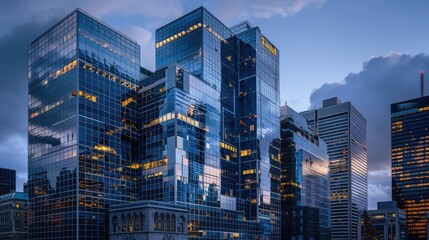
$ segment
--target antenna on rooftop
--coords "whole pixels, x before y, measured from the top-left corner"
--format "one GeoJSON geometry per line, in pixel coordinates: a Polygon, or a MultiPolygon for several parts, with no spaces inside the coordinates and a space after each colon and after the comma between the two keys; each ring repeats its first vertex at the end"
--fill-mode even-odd
{"type": "Polygon", "coordinates": [[[421,97],[425,96],[424,95],[424,72],[422,69],[420,72],[420,77],[421,97]]]}

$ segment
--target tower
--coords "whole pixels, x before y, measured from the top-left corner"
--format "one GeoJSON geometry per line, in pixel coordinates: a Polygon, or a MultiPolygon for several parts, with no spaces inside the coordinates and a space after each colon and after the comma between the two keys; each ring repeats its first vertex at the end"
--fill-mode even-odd
{"type": "Polygon", "coordinates": [[[286,105],[281,107],[281,166],[282,222],[282,239],[330,239],[330,197],[329,158],[326,143],[317,136],[315,136],[309,127],[306,119],[291,108],[286,105]]]}
{"type": "Polygon", "coordinates": [[[300,113],[307,119],[317,135],[327,144],[330,164],[330,181],[331,203],[331,239],[357,239],[359,230],[358,228],[359,212],[367,208],[367,147],[366,120],[364,116],[349,102],[342,103],[338,98],[332,98],[323,101],[323,107],[318,109],[300,113]]]}
{"type": "Polygon", "coordinates": [[[426,159],[428,154],[429,138],[428,124],[429,116],[429,97],[426,96],[418,98],[392,104],[391,109],[391,149],[392,171],[392,200],[396,201],[399,208],[403,209],[406,213],[409,239],[426,239],[427,234],[426,217],[429,207],[429,194],[427,187],[429,183],[429,179],[426,177],[429,173],[428,169],[429,163],[426,159]]]}
{"type": "Polygon", "coordinates": [[[29,219],[29,239],[108,239],[108,210],[110,205],[128,202],[136,198],[136,180],[139,174],[133,167],[136,161],[138,130],[136,99],[140,75],[140,48],[137,43],[79,9],[77,9],[60,21],[31,43],[29,50],[29,101],[28,160],[29,168],[28,187],[30,212],[29,219]]]}

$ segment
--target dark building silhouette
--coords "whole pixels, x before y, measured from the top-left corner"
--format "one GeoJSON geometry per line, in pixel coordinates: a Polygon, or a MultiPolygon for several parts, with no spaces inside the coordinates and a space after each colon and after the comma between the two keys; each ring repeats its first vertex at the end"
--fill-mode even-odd
{"type": "Polygon", "coordinates": [[[397,201],[398,207],[406,211],[408,232],[410,239],[426,239],[428,230],[426,216],[429,211],[429,193],[428,189],[429,183],[429,160],[426,159],[429,154],[429,96],[426,96],[397,103],[391,104],[391,144],[392,172],[392,200],[397,201]]]}
{"type": "Polygon", "coordinates": [[[0,195],[11,193],[16,191],[16,170],[8,169],[4,168],[0,168],[0,195]]]}

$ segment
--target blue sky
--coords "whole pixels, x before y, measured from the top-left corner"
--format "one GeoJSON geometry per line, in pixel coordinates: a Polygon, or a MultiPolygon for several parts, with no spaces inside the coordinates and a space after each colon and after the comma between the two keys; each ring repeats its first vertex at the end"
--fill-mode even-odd
{"type": "Polygon", "coordinates": [[[422,0],[406,1],[376,0],[343,1],[337,0],[191,0],[175,1],[171,0],[85,1],[59,1],[55,0],[19,1],[2,2],[0,13],[0,70],[4,74],[0,81],[0,161],[0,167],[16,168],[18,175],[18,191],[26,177],[27,171],[26,147],[27,143],[27,49],[29,42],[76,7],[80,7],[96,17],[138,41],[142,50],[142,66],[154,70],[154,30],[163,25],[200,6],[204,6],[228,26],[246,20],[260,27],[263,32],[280,51],[281,99],[300,112],[319,105],[324,98],[338,96],[344,101],[351,101],[368,119],[369,208],[374,208],[377,200],[390,200],[390,151],[389,112],[391,103],[419,96],[418,76],[420,68],[429,72],[428,42],[429,36],[429,2],[422,0]]]}

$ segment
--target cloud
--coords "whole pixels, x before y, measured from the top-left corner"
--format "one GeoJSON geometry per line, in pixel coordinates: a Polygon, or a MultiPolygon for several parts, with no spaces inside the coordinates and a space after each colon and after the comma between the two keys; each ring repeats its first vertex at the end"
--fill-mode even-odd
{"type": "Polygon", "coordinates": [[[292,16],[308,8],[316,7],[321,7],[325,2],[325,0],[267,0],[263,1],[257,0],[236,0],[232,1],[222,0],[220,1],[208,1],[205,5],[209,10],[213,9],[213,12],[229,21],[233,20],[258,18],[267,19],[275,17],[285,17],[292,16]]]}
{"type": "MultiPolygon", "coordinates": [[[[386,168],[390,168],[390,105],[393,103],[419,97],[420,89],[419,74],[421,70],[429,70],[429,56],[425,54],[413,55],[403,54],[391,51],[387,56],[370,57],[372,58],[364,63],[361,71],[357,73],[351,73],[346,77],[342,83],[325,84],[312,92],[310,99],[311,105],[310,109],[320,107],[323,99],[337,96],[344,101],[351,101],[354,106],[367,118],[368,127],[367,131],[368,149],[368,167],[369,171],[381,170],[386,168]]],[[[385,185],[380,185],[369,178],[370,187],[368,187],[370,199],[374,197],[375,190],[384,191],[390,198],[390,194],[387,193],[385,185]]]]}
{"type": "Polygon", "coordinates": [[[8,21],[8,24],[0,24],[0,35],[6,33],[15,26],[24,24],[31,21],[39,22],[46,22],[50,20],[48,16],[56,15],[59,16],[64,16],[79,7],[98,18],[105,19],[125,19],[129,16],[139,20],[142,25],[157,23],[158,25],[166,19],[173,19],[183,15],[183,6],[181,1],[159,0],[155,1],[149,0],[130,0],[118,1],[114,0],[94,1],[77,0],[75,1],[40,0],[35,3],[31,1],[4,1],[0,10],[0,22],[4,23],[8,21]]]}
{"type": "MultiPolygon", "coordinates": [[[[44,17],[44,20],[40,22],[33,22],[12,28],[9,33],[0,37],[0,50],[1,54],[0,63],[0,71],[3,75],[0,79],[0,157],[1,155],[0,167],[15,169],[20,180],[26,179],[27,173],[27,130],[28,78],[27,80],[28,72],[28,47],[31,41],[55,22],[58,16],[50,15],[44,17]]],[[[18,189],[22,189],[22,186],[18,186],[18,189]]]]}
{"type": "Polygon", "coordinates": [[[155,69],[155,65],[154,61],[155,57],[155,40],[151,31],[142,27],[136,26],[130,26],[123,29],[124,34],[128,35],[129,36],[133,39],[137,41],[141,48],[140,50],[141,60],[141,66],[153,71],[155,69]]]}
{"type": "Polygon", "coordinates": [[[390,167],[386,167],[379,170],[369,171],[368,174],[368,180],[369,184],[368,185],[368,209],[377,209],[377,202],[382,201],[389,201],[391,198],[391,171],[390,167]]]}

